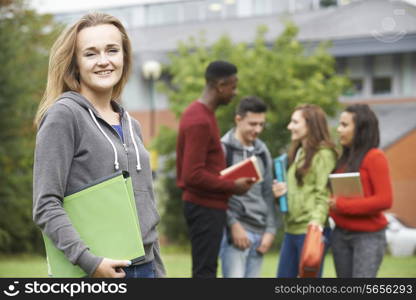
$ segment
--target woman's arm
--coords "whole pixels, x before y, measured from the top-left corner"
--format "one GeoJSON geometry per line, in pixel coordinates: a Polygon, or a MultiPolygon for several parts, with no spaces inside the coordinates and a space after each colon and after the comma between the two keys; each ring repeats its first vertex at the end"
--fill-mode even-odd
{"type": "Polygon", "coordinates": [[[337,197],[336,204],[336,209],[340,214],[357,215],[371,215],[390,208],[392,204],[392,188],[387,159],[381,151],[374,151],[373,153],[369,153],[370,156],[363,160],[363,166],[368,172],[371,183],[374,193],[367,197],[355,197],[353,198],[337,197]]]}
{"type": "Polygon", "coordinates": [[[72,225],[62,205],[68,177],[76,147],[77,126],[75,117],[70,109],[63,104],[57,103],[51,107],[45,116],[39,128],[36,139],[35,157],[34,161],[33,202],[33,220],[52,241],[57,248],[63,251],[66,257],[74,264],[78,264],[87,274],[92,275],[102,259],[91,254],[86,246],[81,240],[77,232],[72,225]]]}
{"type": "Polygon", "coordinates": [[[311,171],[315,173],[315,178],[316,178],[313,190],[314,207],[311,213],[311,217],[310,222],[323,226],[326,222],[329,210],[329,201],[328,177],[335,167],[336,161],[335,153],[328,149],[320,149],[315,155],[311,167],[311,171]]]}

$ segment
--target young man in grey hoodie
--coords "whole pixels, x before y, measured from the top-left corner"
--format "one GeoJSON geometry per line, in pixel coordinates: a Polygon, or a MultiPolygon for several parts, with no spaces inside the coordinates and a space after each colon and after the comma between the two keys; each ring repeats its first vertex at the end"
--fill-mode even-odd
{"type": "Polygon", "coordinates": [[[226,133],[221,140],[228,165],[237,163],[253,155],[256,155],[264,180],[254,185],[247,193],[239,196],[235,195],[230,198],[227,213],[227,225],[221,247],[221,258],[223,277],[259,277],[264,254],[268,251],[272,244],[276,230],[276,219],[277,211],[272,190],[272,161],[270,153],[267,147],[258,137],[264,128],[267,108],[264,102],[256,97],[247,97],[242,99],[237,108],[235,119],[236,126],[226,133]]]}

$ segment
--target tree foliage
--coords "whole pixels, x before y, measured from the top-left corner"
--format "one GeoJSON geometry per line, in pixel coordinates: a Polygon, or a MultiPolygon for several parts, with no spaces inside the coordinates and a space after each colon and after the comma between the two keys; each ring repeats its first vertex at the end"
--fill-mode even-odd
{"type": "MultiPolygon", "coordinates": [[[[289,142],[289,133],[286,127],[289,122],[292,111],[299,103],[313,103],[322,107],[330,117],[334,115],[338,107],[338,97],[345,90],[349,83],[347,78],[336,74],[335,69],[335,60],[327,51],[329,45],[322,43],[306,55],[305,46],[296,40],[298,29],[293,23],[287,23],[285,30],[270,45],[265,38],[268,29],[264,25],[258,28],[257,35],[252,44],[238,43],[234,44],[228,36],[223,36],[209,48],[202,34],[199,38],[192,37],[186,42],[181,42],[176,52],[170,55],[170,63],[165,66],[165,72],[171,76],[171,80],[160,85],[159,89],[168,95],[170,107],[178,119],[189,104],[200,96],[205,84],[204,77],[204,72],[209,62],[220,59],[229,61],[237,65],[239,81],[238,86],[239,95],[232,103],[219,109],[216,114],[221,131],[224,133],[233,126],[234,112],[237,104],[242,97],[252,95],[262,98],[268,104],[267,122],[265,130],[261,137],[267,144],[273,156],[279,154],[289,142]]],[[[161,173],[168,177],[160,179],[164,182],[165,196],[161,200],[164,210],[162,227],[170,240],[182,240],[186,230],[182,221],[182,205],[179,197],[180,193],[174,185],[174,160],[176,132],[165,128],[160,134],[153,144],[159,153],[167,157],[166,163],[161,173]]]]}
{"type": "Polygon", "coordinates": [[[32,219],[32,173],[35,130],[33,126],[34,115],[45,85],[48,60],[48,54],[52,41],[56,36],[58,28],[54,23],[51,16],[37,14],[33,11],[25,8],[24,1],[7,1],[1,0],[0,5],[0,125],[0,252],[22,252],[42,249],[42,243],[39,237],[39,231],[34,225],[32,219]]]}

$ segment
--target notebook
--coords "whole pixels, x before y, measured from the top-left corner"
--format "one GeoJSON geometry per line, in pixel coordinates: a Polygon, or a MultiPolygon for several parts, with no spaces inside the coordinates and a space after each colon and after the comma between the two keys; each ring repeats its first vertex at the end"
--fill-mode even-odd
{"type": "Polygon", "coordinates": [[[329,174],[329,178],[333,195],[339,197],[360,197],[364,196],[364,195],[359,172],[353,172],[349,173],[341,173],[329,174]]]}
{"type": "MultiPolygon", "coordinates": [[[[131,260],[133,263],[144,259],[145,254],[141,234],[132,185],[128,172],[117,172],[105,178],[101,178],[80,190],[64,197],[63,207],[71,221],[73,226],[79,234],[81,239],[89,248],[92,253],[98,256],[121,260],[131,260]]],[[[71,263],[61,250],[57,249],[47,236],[43,235],[44,239],[50,276],[55,277],[83,277],[88,275],[80,267],[71,263]]]]}

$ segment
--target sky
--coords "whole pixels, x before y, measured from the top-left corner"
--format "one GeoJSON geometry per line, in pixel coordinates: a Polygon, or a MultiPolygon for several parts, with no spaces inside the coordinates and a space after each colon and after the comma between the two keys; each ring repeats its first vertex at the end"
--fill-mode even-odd
{"type": "MultiPolygon", "coordinates": [[[[35,8],[36,8],[39,13],[55,13],[76,11],[101,8],[115,6],[120,6],[141,3],[169,2],[175,0],[29,0],[30,5],[35,8]]],[[[404,1],[414,4],[416,7],[416,0],[406,0],[404,1]]]]}
{"type": "Polygon", "coordinates": [[[119,6],[135,4],[142,3],[163,2],[174,1],[172,0],[29,0],[28,3],[40,13],[57,13],[84,10],[102,8],[114,6],[119,6]]]}

